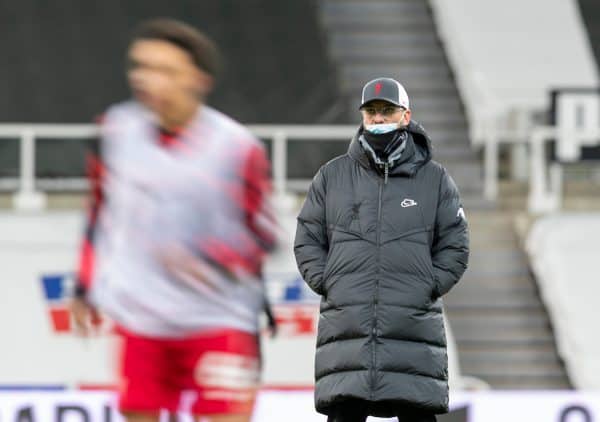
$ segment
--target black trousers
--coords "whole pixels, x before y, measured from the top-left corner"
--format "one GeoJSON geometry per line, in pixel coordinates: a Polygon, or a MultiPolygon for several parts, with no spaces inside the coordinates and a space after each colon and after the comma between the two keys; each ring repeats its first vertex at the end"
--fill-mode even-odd
{"type": "MultiPolygon", "coordinates": [[[[370,413],[368,404],[364,402],[354,402],[350,401],[340,405],[333,409],[328,416],[327,422],[365,422],[370,413]]],[[[435,415],[414,409],[404,408],[398,410],[396,416],[399,422],[436,422],[437,420],[435,415]]]]}
{"type": "MultiPolygon", "coordinates": [[[[368,416],[369,415],[346,415],[337,414],[328,416],[327,422],[365,422],[368,416]]],[[[397,417],[399,422],[437,422],[435,415],[399,415],[397,417]]]]}
{"type": "MultiPolygon", "coordinates": [[[[345,414],[336,413],[336,414],[328,416],[327,422],[365,422],[368,416],[369,415],[353,414],[345,414]]],[[[397,417],[399,422],[437,422],[435,415],[422,415],[398,415],[397,417]]]]}

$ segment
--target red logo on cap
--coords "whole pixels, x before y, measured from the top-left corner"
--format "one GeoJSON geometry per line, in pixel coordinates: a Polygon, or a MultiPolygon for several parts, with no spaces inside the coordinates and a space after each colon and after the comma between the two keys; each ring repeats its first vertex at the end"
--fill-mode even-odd
{"type": "Polygon", "coordinates": [[[378,95],[380,94],[382,88],[382,84],[380,83],[376,83],[375,86],[375,94],[378,95]]]}

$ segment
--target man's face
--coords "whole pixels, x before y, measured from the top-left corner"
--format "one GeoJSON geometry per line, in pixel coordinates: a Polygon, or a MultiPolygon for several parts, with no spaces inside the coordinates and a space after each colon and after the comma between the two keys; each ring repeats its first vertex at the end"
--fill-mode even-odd
{"type": "Polygon", "coordinates": [[[409,125],[411,113],[410,110],[398,107],[389,102],[381,100],[375,100],[368,103],[360,109],[363,121],[363,125],[367,125],[387,123],[397,123],[401,126],[409,125]]]}
{"type": "Polygon", "coordinates": [[[212,86],[212,78],[206,73],[197,68],[186,51],[166,41],[160,40],[138,40],[131,44],[128,54],[128,69],[127,74],[130,87],[135,98],[152,110],[160,114],[171,108],[194,101],[198,101],[209,92],[212,86]]]}

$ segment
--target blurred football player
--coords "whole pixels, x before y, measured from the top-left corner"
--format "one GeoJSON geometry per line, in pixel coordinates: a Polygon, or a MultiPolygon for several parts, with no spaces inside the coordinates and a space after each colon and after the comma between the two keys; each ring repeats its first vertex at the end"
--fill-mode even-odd
{"type": "Polygon", "coordinates": [[[129,422],[158,421],[160,410],[190,412],[214,422],[241,422],[250,420],[259,379],[258,317],[267,304],[260,273],[264,256],[274,245],[274,219],[269,207],[270,165],[263,146],[244,126],[203,103],[212,89],[218,67],[218,54],[214,43],[193,27],[167,18],[145,22],[136,30],[127,53],[127,76],[134,99],[110,107],[104,115],[98,152],[89,160],[93,193],[72,312],[78,329],[86,334],[97,309],[112,319],[121,338],[119,406],[129,422]]]}

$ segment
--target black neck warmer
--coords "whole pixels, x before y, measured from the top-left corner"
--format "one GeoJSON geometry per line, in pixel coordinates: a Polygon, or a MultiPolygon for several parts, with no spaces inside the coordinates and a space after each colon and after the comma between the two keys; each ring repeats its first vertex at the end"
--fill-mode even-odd
{"type": "Polygon", "coordinates": [[[407,138],[408,132],[404,127],[384,134],[373,134],[366,130],[363,133],[364,138],[380,160],[387,161],[388,157],[399,147],[400,147],[407,138]]]}

